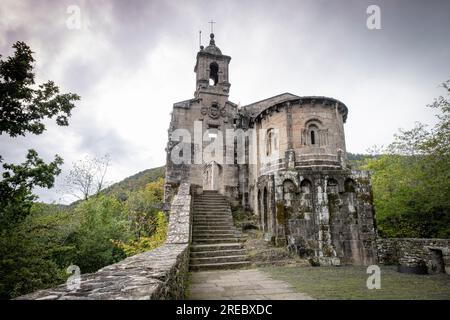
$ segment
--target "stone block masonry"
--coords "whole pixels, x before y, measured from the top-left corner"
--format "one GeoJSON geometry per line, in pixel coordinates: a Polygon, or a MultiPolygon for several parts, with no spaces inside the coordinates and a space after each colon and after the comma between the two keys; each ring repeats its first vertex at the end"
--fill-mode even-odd
{"type": "Polygon", "coordinates": [[[395,238],[383,239],[379,238],[377,241],[379,262],[383,264],[392,265],[399,265],[399,271],[405,272],[422,273],[432,274],[445,272],[450,275],[450,239],[425,239],[403,238],[393,239],[395,238]]]}
{"type": "Polygon", "coordinates": [[[182,183],[172,203],[167,239],[166,244],[153,250],[129,257],[117,263],[103,268],[94,273],[81,275],[81,280],[77,289],[64,284],[54,288],[42,290],[19,297],[18,300],[150,300],[183,299],[188,280],[191,207],[190,184],[182,183]]]}
{"type": "Polygon", "coordinates": [[[94,273],[82,275],[79,289],[70,290],[66,284],[53,288],[39,291],[17,298],[21,300],[146,300],[183,299],[189,260],[188,244],[167,244],[156,249],[130,257],[118,263],[105,267],[94,273]]]}

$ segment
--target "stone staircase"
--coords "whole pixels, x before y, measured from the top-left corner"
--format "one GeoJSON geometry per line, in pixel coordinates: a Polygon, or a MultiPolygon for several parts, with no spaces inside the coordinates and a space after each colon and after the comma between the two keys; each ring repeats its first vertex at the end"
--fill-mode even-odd
{"type": "Polygon", "coordinates": [[[234,225],[230,206],[226,198],[216,191],[207,191],[205,190],[202,195],[194,196],[194,209],[192,240],[190,259],[190,270],[195,271],[204,270],[221,269],[242,268],[250,265],[247,256],[246,251],[241,240],[241,232],[236,229],[234,225]]]}

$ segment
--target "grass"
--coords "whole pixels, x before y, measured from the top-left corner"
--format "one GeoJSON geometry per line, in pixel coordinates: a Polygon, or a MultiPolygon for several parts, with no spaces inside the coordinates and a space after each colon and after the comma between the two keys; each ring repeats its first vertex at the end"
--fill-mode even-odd
{"type": "Polygon", "coordinates": [[[369,300],[376,299],[399,300],[450,300],[450,275],[443,274],[433,275],[418,275],[398,273],[395,266],[381,266],[381,288],[369,290],[366,285],[367,278],[371,275],[366,273],[366,267],[344,266],[342,267],[275,267],[261,268],[261,270],[269,273],[272,278],[282,280],[287,282],[294,286],[298,291],[309,295],[316,299],[350,299],[369,300]]]}

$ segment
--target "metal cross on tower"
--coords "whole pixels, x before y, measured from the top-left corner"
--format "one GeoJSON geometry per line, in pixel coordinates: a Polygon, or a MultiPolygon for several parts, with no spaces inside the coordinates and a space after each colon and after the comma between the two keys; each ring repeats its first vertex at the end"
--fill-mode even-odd
{"type": "Polygon", "coordinates": [[[211,24],[211,33],[213,33],[213,24],[217,23],[212,20],[208,23],[211,24]]]}

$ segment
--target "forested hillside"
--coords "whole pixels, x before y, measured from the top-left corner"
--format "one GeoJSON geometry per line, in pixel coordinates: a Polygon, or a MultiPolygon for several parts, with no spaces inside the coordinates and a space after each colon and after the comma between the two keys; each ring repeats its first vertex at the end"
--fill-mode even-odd
{"type": "Polygon", "coordinates": [[[135,191],[141,189],[147,185],[148,183],[153,182],[161,178],[164,178],[165,172],[165,166],[163,166],[145,170],[128,177],[119,182],[113,184],[104,190],[103,193],[107,195],[118,195],[122,193],[130,192],[135,191]]]}

